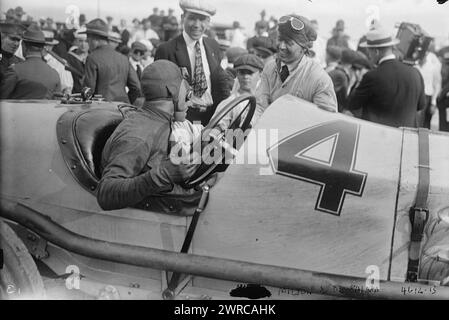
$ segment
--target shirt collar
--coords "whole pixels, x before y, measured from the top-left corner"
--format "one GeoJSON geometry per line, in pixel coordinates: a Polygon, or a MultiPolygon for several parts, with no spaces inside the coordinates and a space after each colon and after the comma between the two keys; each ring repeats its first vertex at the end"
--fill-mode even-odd
{"type": "Polygon", "coordinates": [[[378,65],[379,65],[385,61],[389,60],[393,60],[397,57],[393,54],[390,54],[380,59],[378,65]]]}
{"type": "Polygon", "coordinates": [[[201,46],[202,42],[204,36],[201,36],[199,40],[195,40],[190,37],[185,31],[184,29],[183,31],[183,37],[185,41],[187,46],[194,46],[196,41],[199,41],[201,46]]]}
{"type": "Polygon", "coordinates": [[[303,62],[304,61],[306,56],[305,55],[298,61],[296,61],[290,64],[287,64],[283,62],[281,62],[281,68],[285,65],[286,65],[288,69],[290,74],[296,70],[303,62]]]}

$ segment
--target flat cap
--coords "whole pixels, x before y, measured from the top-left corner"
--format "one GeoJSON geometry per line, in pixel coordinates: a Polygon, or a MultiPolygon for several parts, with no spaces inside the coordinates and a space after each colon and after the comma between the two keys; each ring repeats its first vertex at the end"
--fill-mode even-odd
{"type": "Polygon", "coordinates": [[[263,62],[260,58],[253,54],[246,54],[237,58],[234,63],[234,69],[237,70],[245,69],[246,70],[250,70],[254,72],[261,71],[262,71],[264,67],[264,63],[263,62]]]}
{"type": "Polygon", "coordinates": [[[191,12],[210,17],[211,16],[215,15],[216,11],[216,9],[212,6],[211,6],[209,2],[204,0],[180,0],[179,4],[181,8],[184,12],[191,12]]]}
{"type": "Polygon", "coordinates": [[[240,56],[248,53],[249,52],[245,49],[238,47],[231,47],[226,50],[226,56],[228,60],[229,63],[234,63],[236,59],[240,56]]]}
{"type": "Polygon", "coordinates": [[[257,50],[259,50],[271,55],[277,52],[277,46],[276,42],[273,38],[262,36],[255,38],[253,42],[253,47],[257,50]]]}
{"type": "Polygon", "coordinates": [[[131,50],[139,50],[144,52],[148,51],[148,50],[147,46],[143,44],[143,43],[139,41],[134,41],[136,42],[133,42],[131,46],[131,50]]]}

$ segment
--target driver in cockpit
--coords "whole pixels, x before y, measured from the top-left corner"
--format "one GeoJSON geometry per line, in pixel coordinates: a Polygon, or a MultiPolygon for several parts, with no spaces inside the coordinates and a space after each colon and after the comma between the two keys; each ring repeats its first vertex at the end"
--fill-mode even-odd
{"type": "Polygon", "coordinates": [[[200,161],[192,157],[200,156],[194,153],[179,155],[188,158],[174,161],[170,157],[172,132],[173,124],[181,122],[185,119],[185,114],[189,106],[190,86],[184,78],[178,66],[167,60],[158,60],[146,68],[142,73],[141,85],[145,100],[143,106],[122,121],[107,141],[102,154],[102,177],[99,183],[97,195],[97,200],[102,209],[107,210],[121,209],[130,206],[158,212],[181,214],[197,205],[202,193],[194,189],[186,189],[181,186],[198,168],[200,161]]]}

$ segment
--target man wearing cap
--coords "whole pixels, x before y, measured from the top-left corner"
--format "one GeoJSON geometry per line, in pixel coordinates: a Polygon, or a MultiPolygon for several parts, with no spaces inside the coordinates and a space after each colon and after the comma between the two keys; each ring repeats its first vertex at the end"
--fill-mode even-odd
{"type": "Polygon", "coordinates": [[[54,31],[50,30],[43,30],[45,38],[45,42],[43,58],[47,63],[51,67],[57,72],[60,78],[61,82],[61,89],[63,93],[71,94],[73,87],[73,79],[72,75],[70,71],[66,70],[65,65],[67,65],[67,61],[60,57],[55,53],[53,51],[53,47],[59,43],[59,41],[54,39],[54,31]]]}
{"type": "Polygon", "coordinates": [[[257,38],[262,37],[267,37],[269,36],[268,31],[269,25],[267,21],[263,21],[261,20],[255,23],[255,30],[256,34],[252,37],[247,40],[247,45],[246,50],[247,48],[248,52],[253,53],[254,42],[255,42],[257,38]]]}
{"type": "Polygon", "coordinates": [[[23,33],[23,49],[26,60],[17,64],[13,64],[8,68],[3,77],[0,84],[0,99],[52,99],[54,94],[61,91],[60,79],[56,71],[46,64],[42,57],[45,43],[45,36],[38,26],[33,24],[23,33]]]}
{"type": "Polygon", "coordinates": [[[136,72],[139,79],[140,80],[141,80],[144,67],[142,63],[142,60],[145,55],[147,51],[147,47],[142,43],[138,41],[135,41],[131,46],[131,50],[129,60],[131,64],[131,65],[136,72]]]}
{"type": "Polygon", "coordinates": [[[400,42],[398,39],[393,39],[390,34],[380,25],[369,31],[366,36],[367,41],[359,45],[368,48],[369,55],[373,64],[377,64],[377,68],[366,73],[349,98],[348,107],[350,111],[362,108],[362,113],[361,118],[370,121],[394,127],[416,127],[420,126],[417,119],[418,111],[425,109],[425,99],[423,79],[418,70],[397,60],[393,52],[393,47],[400,42]]]}
{"type": "Polygon", "coordinates": [[[85,33],[79,33],[85,31],[85,27],[82,28],[74,32],[74,40],[71,47],[69,48],[67,57],[67,61],[69,65],[73,67],[72,75],[74,83],[72,93],[80,93],[83,87],[84,76],[85,72],[85,63],[88,53],[89,48],[87,41],[87,37],[85,33]]]}
{"type": "Polygon", "coordinates": [[[308,19],[298,15],[292,14],[284,16],[279,19],[278,30],[279,34],[278,45],[278,58],[265,66],[261,79],[261,84],[256,92],[257,104],[256,112],[253,122],[257,120],[268,107],[272,103],[280,97],[286,94],[291,94],[313,103],[322,109],[333,112],[337,112],[337,102],[332,82],[329,76],[319,64],[313,59],[307,56],[307,54],[317,36],[308,19]]]}
{"type": "Polygon", "coordinates": [[[24,61],[15,55],[20,46],[20,43],[24,29],[21,25],[13,23],[0,23],[1,40],[1,44],[0,75],[0,79],[6,71],[11,64],[17,63],[22,61],[24,61]]]}
{"type": "Polygon", "coordinates": [[[130,115],[122,121],[108,140],[104,148],[102,156],[102,177],[99,183],[97,198],[99,205],[105,210],[112,210],[132,206],[153,211],[180,214],[185,214],[200,201],[198,191],[184,189],[180,185],[196,171],[197,165],[184,163],[174,158],[175,154],[170,154],[170,138],[171,126],[175,120],[182,121],[185,117],[190,87],[184,79],[180,69],[172,62],[165,60],[158,60],[144,70],[142,78],[142,89],[145,99],[143,107],[130,115]]]}
{"type": "Polygon", "coordinates": [[[253,46],[252,50],[257,56],[263,60],[264,64],[265,65],[274,60],[275,59],[274,55],[276,54],[277,50],[277,45],[275,40],[269,37],[266,37],[263,36],[259,37],[253,41],[253,46]]]}
{"type": "Polygon", "coordinates": [[[326,59],[325,57],[326,64],[325,71],[329,73],[330,72],[336,68],[339,64],[341,58],[342,52],[342,48],[340,47],[331,45],[326,48],[326,59]]]}
{"type": "MultiPolygon", "coordinates": [[[[264,66],[263,60],[253,54],[246,54],[237,58],[234,64],[234,69],[237,74],[237,78],[230,96],[218,105],[215,114],[219,113],[224,108],[234,99],[246,93],[253,95],[255,95],[257,89],[260,84],[260,76],[264,66]]],[[[247,104],[247,102],[245,101],[238,105],[221,120],[218,125],[222,130],[226,130],[229,126],[239,115],[247,104]]]]}
{"type": "Polygon", "coordinates": [[[86,32],[90,53],[86,61],[86,74],[83,86],[91,88],[95,94],[100,94],[107,100],[112,101],[133,102],[141,95],[140,84],[136,73],[132,68],[127,58],[113,49],[108,42],[108,28],[105,22],[100,19],[95,19],[86,24],[86,32]],[[125,90],[127,86],[129,90],[127,95],[125,90]]]}
{"type": "Polygon", "coordinates": [[[169,60],[186,69],[191,86],[193,87],[195,100],[193,108],[190,108],[187,116],[190,121],[200,121],[204,126],[208,123],[214,112],[217,105],[223,100],[229,96],[231,90],[229,83],[231,80],[230,75],[223,70],[220,65],[222,56],[219,45],[216,41],[204,35],[210,24],[210,17],[215,14],[215,8],[211,7],[205,0],[181,0],[180,5],[183,10],[182,20],[183,26],[183,33],[177,37],[165,43],[160,45],[156,52],[155,60],[164,59],[169,60]]]}

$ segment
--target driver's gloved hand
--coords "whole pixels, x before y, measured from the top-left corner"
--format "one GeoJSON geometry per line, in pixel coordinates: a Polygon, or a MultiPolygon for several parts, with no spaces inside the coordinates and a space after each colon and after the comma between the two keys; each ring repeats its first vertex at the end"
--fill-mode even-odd
{"type": "Polygon", "coordinates": [[[199,160],[199,154],[198,156],[190,154],[182,158],[179,157],[166,159],[162,161],[158,170],[165,180],[166,179],[175,184],[181,185],[182,184],[191,177],[201,163],[199,160]]]}

